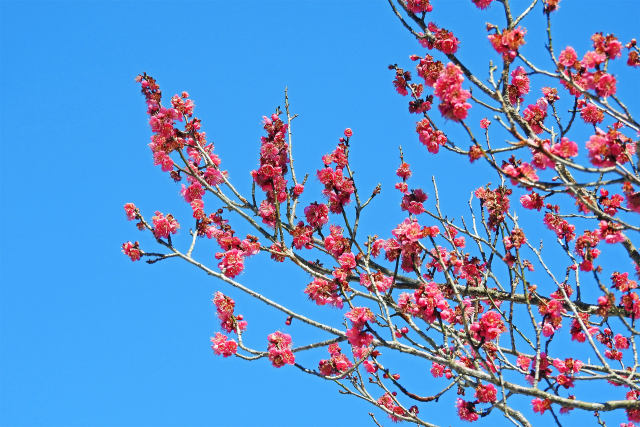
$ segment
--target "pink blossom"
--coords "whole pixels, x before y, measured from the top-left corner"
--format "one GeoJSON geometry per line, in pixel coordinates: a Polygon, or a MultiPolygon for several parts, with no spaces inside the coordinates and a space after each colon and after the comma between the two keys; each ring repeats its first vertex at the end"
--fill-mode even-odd
{"type": "Polygon", "coordinates": [[[595,51],[587,51],[580,62],[583,67],[588,69],[591,68],[595,68],[606,60],[606,55],[599,53],[595,51]]]}
{"type": "Polygon", "coordinates": [[[616,162],[624,164],[628,162],[631,156],[635,155],[635,146],[630,139],[626,137],[616,130],[612,129],[605,133],[597,128],[595,135],[592,135],[586,145],[589,152],[589,157],[591,161],[595,166],[602,167],[614,166],[616,162]]]}
{"type": "Polygon", "coordinates": [[[430,0],[407,0],[407,7],[412,13],[419,14],[425,12],[431,12],[434,7],[430,4],[430,0]]]}
{"type": "Polygon", "coordinates": [[[352,321],[353,325],[357,325],[362,326],[368,321],[374,320],[375,318],[374,314],[369,308],[365,307],[355,307],[345,314],[345,317],[352,321]]]}
{"type": "Polygon", "coordinates": [[[126,255],[130,257],[131,261],[135,261],[140,260],[142,254],[139,248],[139,242],[137,242],[133,243],[129,241],[122,244],[122,252],[126,255]]]}
{"type": "Polygon", "coordinates": [[[596,124],[601,123],[604,119],[604,113],[596,105],[592,103],[588,103],[585,107],[581,108],[580,111],[581,118],[587,123],[596,124]]]}
{"type": "Polygon", "coordinates": [[[507,90],[511,104],[520,103],[524,101],[524,95],[528,94],[530,89],[530,80],[525,70],[522,66],[518,66],[516,69],[511,72],[511,84],[507,88],[507,90]]]}
{"type": "Polygon", "coordinates": [[[615,224],[604,220],[599,222],[599,228],[596,232],[598,236],[601,240],[605,240],[606,243],[613,244],[625,241],[625,237],[622,233],[621,229],[615,224]]]}
{"type": "Polygon", "coordinates": [[[375,285],[378,292],[383,293],[388,291],[391,287],[393,283],[393,277],[386,276],[379,271],[375,273],[370,275],[366,273],[362,273],[360,276],[360,284],[365,287],[373,293],[372,280],[375,285]]]}
{"type": "Polygon", "coordinates": [[[255,255],[259,253],[261,246],[258,240],[253,236],[249,236],[240,243],[240,247],[244,256],[247,257],[255,255]]]}
{"type": "Polygon", "coordinates": [[[475,403],[466,401],[460,398],[457,398],[456,403],[457,413],[461,420],[473,422],[478,420],[479,416],[475,409],[475,403]]]}
{"type": "Polygon", "coordinates": [[[215,337],[211,338],[212,345],[211,347],[214,351],[216,355],[221,355],[225,358],[237,353],[237,343],[233,340],[228,340],[228,337],[218,332],[215,337]]]}
{"type": "Polygon", "coordinates": [[[242,250],[238,249],[231,249],[227,251],[222,253],[216,253],[215,256],[216,259],[223,259],[219,262],[218,266],[220,270],[226,277],[233,278],[240,274],[244,268],[244,254],[242,250]]]}
{"type": "Polygon", "coordinates": [[[401,204],[401,209],[415,215],[418,215],[426,211],[423,204],[427,199],[427,195],[420,189],[415,189],[408,192],[403,196],[401,204]]]}
{"type": "Polygon", "coordinates": [[[544,121],[547,116],[547,111],[548,103],[545,98],[540,98],[535,104],[531,104],[524,110],[523,115],[524,119],[528,122],[532,129],[534,133],[541,134],[544,130],[542,126],[544,121]]]}
{"type": "Polygon", "coordinates": [[[489,7],[493,0],[472,0],[475,5],[479,8],[481,9],[485,9],[489,7]]]}
{"type": "Polygon", "coordinates": [[[324,204],[319,204],[315,202],[308,206],[304,210],[305,216],[309,225],[315,228],[320,228],[328,222],[328,216],[329,208],[324,204]]]}
{"type": "MultiPolygon", "coordinates": [[[[419,62],[416,68],[418,75],[423,78],[427,86],[433,87],[445,67],[441,61],[434,61],[434,59],[431,55],[427,54],[424,58],[417,57],[416,60],[419,59],[419,62]]],[[[429,104],[428,104],[430,109],[430,102],[429,104]]]]}
{"type": "Polygon", "coordinates": [[[452,63],[448,63],[436,81],[434,87],[434,92],[440,99],[439,109],[443,117],[456,121],[462,120],[467,117],[467,111],[472,106],[466,101],[472,96],[469,91],[462,89],[462,84],[464,80],[462,70],[457,66],[452,63]]]}
{"type": "Polygon", "coordinates": [[[522,370],[527,371],[529,370],[529,365],[530,367],[531,359],[528,357],[523,355],[519,355],[517,359],[517,364],[522,370]]]}
{"type": "Polygon", "coordinates": [[[485,385],[480,385],[476,388],[475,395],[479,402],[488,403],[495,402],[497,397],[497,390],[493,384],[489,384],[485,385]]]}
{"type": "Polygon", "coordinates": [[[611,277],[612,282],[614,287],[621,292],[627,292],[637,287],[637,282],[628,278],[629,273],[625,272],[625,273],[614,272],[611,277]]]}
{"type": "Polygon", "coordinates": [[[152,217],[153,225],[153,232],[155,237],[159,239],[163,237],[168,238],[170,234],[176,234],[179,228],[179,224],[170,213],[165,217],[161,212],[157,211],[155,213],[156,215],[152,217]]]}
{"type": "Polygon", "coordinates": [[[479,322],[475,322],[470,326],[470,330],[474,333],[474,337],[479,340],[491,341],[497,338],[500,334],[506,330],[502,318],[498,312],[494,311],[488,311],[481,317],[479,322]]]}
{"type": "Polygon", "coordinates": [[[544,200],[538,193],[532,192],[532,193],[521,196],[520,201],[523,207],[527,209],[537,209],[539,212],[544,205],[544,200]]]}
{"type": "Polygon", "coordinates": [[[605,98],[609,96],[615,95],[616,91],[616,80],[614,76],[610,74],[604,73],[603,74],[599,74],[597,79],[594,78],[595,84],[595,88],[596,92],[599,97],[605,98]]]}
{"type": "Polygon", "coordinates": [[[403,162],[398,168],[396,171],[396,175],[403,179],[404,180],[408,179],[411,175],[411,170],[409,165],[405,162],[403,162]]]}
{"type": "Polygon", "coordinates": [[[406,415],[404,410],[399,406],[395,402],[392,397],[389,393],[385,393],[382,397],[377,400],[377,404],[384,407],[392,413],[388,414],[392,421],[396,422],[401,420],[394,415],[406,415]]]}
{"type": "Polygon", "coordinates": [[[447,140],[446,136],[440,131],[435,131],[427,119],[424,119],[416,124],[416,132],[418,133],[420,142],[427,147],[428,151],[434,154],[438,154],[440,146],[444,146],[446,144],[447,140]]]}
{"type": "Polygon", "coordinates": [[[301,184],[297,184],[293,187],[292,191],[293,197],[296,198],[298,197],[302,194],[304,190],[304,186],[301,184]]]}
{"type": "Polygon", "coordinates": [[[167,172],[173,170],[174,163],[170,156],[166,152],[162,151],[156,151],[153,156],[154,158],[154,165],[161,165],[162,171],[167,172]]]}
{"type": "Polygon", "coordinates": [[[428,27],[429,31],[433,34],[433,42],[429,41],[427,45],[429,49],[435,48],[446,54],[454,54],[457,50],[459,44],[459,40],[453,35],[453,33],[443,28],[438,28],[435,23],[429,21],[428,27]]]}
{"type": "Polygon", "coordinates": [[[314,229],[309,226],[305,226],[303,222],[299,221],[297,225],[291,230],[291,234],[293,238],[293,244],[296,249],[302,249],[303,247],[307,249],[313,249],[313,244],[312,242],[314,229]]]}
{"type": "Polygon", "coordinates": [[[207,167],[203,175],[203,179],[211,186],[216,186],[224,182],[224,177],[222,172],[217,168],[211,167],[207,167]]]}
{"type": "Polygon", "coordinates": [[[330,235],[325,238],[324,243],[325,249],[335,257],[337,258],[343,253],[347,250],[349,250],[350,244],[349,240],[342,236],[343,231],[341,227],[334,225],[330,225],[330,235]]]}
{"type": "Polygon", "coordinates": [[[344,252],[338,259],[338,261],[340,265],[343,269],[352,269],[356,267],[356,260],[354,254],[350,252],[344,252]]]}
{"type": "Polygon", "coordinates": [[[578,152],[578,147],[576,143],[572,141],[565,137],[562,137],[560,143],[557,143],[551,146],[551,153],[559,157],[566,158],[573,157],[577,156],[578,152]]]}
{"type": "Polygon", "coordinates": [[[628,349],[630,344],[628,339],[620,334],[616,334],[614,338],[614,343],[616,348],[619,349],[628,349]]]}
{"type": "Polygon", "coordinates": [[[568,46],[561,52],[558,59],[560,64],[566,67],[570,67],[574,65],[577,61],[577,54],[573,47],[568,46]]]}
{"type": "Polygon", "coordinates": [[[287,364],[295,364],[295,357],[291,350],[291,345],[292,343],[291,336],[278,331],[268,335],[268,357],[274,367],[279,368],[287,364]]]}
{"type": "Polygon", "coordinates": [[[221,322],[221,327],[228,332],[236,332],[236,328],[242,331],[246,330],[247,322],[243,320],[243,316],[241,315],[236,316],[234,313],[235,304],[234,300],[218,291],[214,296],[213,302],[216,305],[217,315],[221,322]]]}
{"type": "Polygon", "coordinates": [[[205,189],[203,188],[199,182],[193,182],[188,188],[182,185],[181,194],[184,198],[187,203],[191,203],[193,200],[197,200],[202,198],[205,193],[205,189]]]}
{"type": "Polygon", "coordinates": [[[128,220],[132,220],[137,219],[138,214],[137,211],[138,210],[136,206],[132,203],[127,203],[124,205],[124,209],[128,220]]]}
{"type": "Polygon", "coordinates": [[[435,362],[432,362],[432,367],[430,371],[434,378],[442,377],[444,373],[446,367],[435,362]]]}
{"type": "Polygon", "coordinates": [[[338,286],[335,281],[329,281],[319,278],[314,278],[312,282],[308,284],[304,292],[318,305],[326,305],[324,304],[332,305],[338,308],[343,308],[343,302],[338,292],[338,286]]]}
{"type": "Polygon", "coordinates": [[[337,375],[341,373],[349,370],[353,365],[346,356],[341,353],[341,350],[337,343],[335,343],[330,345],[328,350],[331,356],[330,360],[321,360],[319,363],[319,370],[322,374],[326,376],[337,375]]]}
{"type": "Polygon", "coordinates": [[[364,367],[367,372],[372,374],[378,371],[378,365],[368,360],[365,360],[363,363],[364,367]]]}
{"type": "Polygon", "coordinates": [[[547,399],[541,400],[543,399],[535,398],[537,399],[533,399],[531,403],[532,403],[533,411],[542,415],[545,411],[551,408],[551,401],[547,399]]]}
{"type": "Polygon", "coordinates": [[[555,231],[559,239],[570,241],[575,238],[575,225],[569,224],[566,220],[561,217],[550,212],[546,212],[544,219],[544,222],[550,230],[555,231]]]}
{"type": "Polygon", "coordinates": [[[520,27],[513,29],[504,29],[502,33],[497,31],[496,33],[488,36],[489,39],[496,52],[502,54],[504,61],[513,61],[517,55],[518,48],[525,43],[524,38],[526,31],[520,27]]]}
{"type": "Polygon", "coordinates": [[[204,202],[200,199],[195,199],[197,200],[193,200],[190,204],[192,208],[193,213],[193,217],[199,220],[203,220],[206,216],[205,212],[204,211],[204,202]]]}
{"type": "Polygon", "coordinates": [[[349,342],[353,347],[362,348],[369,346],[373,341],[373,335],[362,331],[360,327],[354,326],[346,331],[346,335],[349,342]]]}

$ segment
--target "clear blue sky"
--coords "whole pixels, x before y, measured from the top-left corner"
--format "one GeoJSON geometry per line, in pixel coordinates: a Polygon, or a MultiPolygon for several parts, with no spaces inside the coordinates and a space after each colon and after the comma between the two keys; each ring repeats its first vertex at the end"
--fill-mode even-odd
{"type": "MultiPolygon", "coordinates": [[[[345,126],[354,129],[353,155],[359,185],[372,189],[379,180],[387,185],[377,209],[398,201],[391,187],[400,143],[420,182],[429,191],[430,175],[438,175],[444,203],[454,216],[465,212],[469,191],[491,179],[481,167],[461,169],[469,163],[445,156],[434,158],[419,144],[404,100],[393,91],[388,63],[410,66],[407,55],[424,52],[395,19],[385,1],[46,1],[0,1],[0,195],[2,235],[0,246],[0,426],[365,425],[372,407],[339,395],[333,385],[302,374],[294,368],[272,369],[267,360],[251,363],[213,356],[207,339],[220,329],[210,297],[220,289],[237,299],[237,311],[245,315],[256,346],[273,330],[285,328],[283,317],[179,262],[168,261],[153,266],[131,262],[119,252],[122,241],[139,240],[154,245],[125,220],[122,204],[133,201],[149,216],[155,209],[173,212],[185,222],[190,215],[173,183],[152,163],[145,106],[133,77],[144,70],[158,80],[166,97],[186,89],[196,102],[196,113],[238,187],[249,189],[249,170],[256,166],[261,117],[283,103],[283,88],[288,85],[293,111],[301,115],[294,123],[294,152],[300,163],[298,174],[316,171],[322,154],[332,149],[345,126]]],[[[637,24],[640,8],[636,0],[606,2],[563,0],[559,16],[558,46],[570,42],[583,53],[592,31],[616,32],[626,43],[637,24]]],[[[467,0],[434,0],[437,16],[462,39],[461,54],[484,72],[490,50],[483,23],[496,17],[495,10],[480,12],[467,0]]],[[[252,259],[240,279],[297,308],[313,310],[302,293],[306,276],[252,259]]],[[[442,424],[461,424],[450,405],[429,419],[442,424]]],[[[294,324],[290,330],[299,345],[314,337],[294,324]]],[[[397,208],[385,218],[386,231],[402,219],[397,208]]],[[[415,376],[429,382],[428,365],[415,366],[415,376]]],[[[638,92],[638,75],[621,89],[638,92]]],[[[373,230],[377,217],[362,225],[373,230]]],[[[387,416],[376,410],[377,418],[387,424],[387,416]]],[[[213,246],[201,255],[212,260],[213,246]]]]}

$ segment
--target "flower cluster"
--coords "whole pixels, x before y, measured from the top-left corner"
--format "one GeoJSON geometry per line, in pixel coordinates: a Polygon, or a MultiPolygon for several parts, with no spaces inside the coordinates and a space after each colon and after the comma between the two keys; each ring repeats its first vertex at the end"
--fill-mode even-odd
{"type": "Polygon", "coordinates": [[[124,206],[125,212],[128,220],[132,220],[137,219],[139,215],[137,207],[132,203],[126,203],[124,206]]]}
{"type": "Polygon", "coordinates": [[[288,145],[284,139],[289,126],[281,120],[277,114],[273,114],[270,118],[263,117],[264,126],[267,136],[261,137],[261,143],[259,164],[259,168],[251,172],[254,181],[266,194],[266,200],[262,202],[261,208],[259,212],[262,218],[263,223],[273,227],[275,224],[275,214],[276,210],[275,205],[284,202],[287,196],[287,181],[284,177],[288,170],[288,145]]]}
{"type": "Polygon", "coordinates": [[[319,204],[316,202],[312,202],[309,206],[305,207],[304,212],[307,222],[310,226],[316,228],[320,228],[328,222],[328,217],[329,209],[326,204],[319,204]]]}
{"type": "Polygon", "coordinates": [[[475,408],[475,403],[470,401],[466,401],[460,398],[457,398],[456,403],[457,413],[461,420],[472,422],[478,420],[479,416],[475,408]]]}
{"type": "Polygon", "coordinates": [[[511,72],[511,83],[508,85],[507,90],[510,102],[514,105],[518,103],[522,103],[524,100],[524,96],[529,93],[530,87],[530,80],[525,70],[521,65],[511,72]]]}
{"type": "Polygon", "coordinates": [[[427,196],[422,189],[413,189],[410,191],[407,190],[403,196],[401,204],[401,209],[415,215],[422,214],[425,210],[423,203],[427,200],[427,196]]]}
{"type": "Polygon", "coordinates": [[[428,30],[432,33],[433,37],[433,41],[428,40],[426,48],[431,49],[435,48],[438,50],[446,54],[454,54],[457,50],[459,44],[459,40],[453,35],[453,33],[443,28],[438,28],[435,23],[429,21],[428,26],[428,30]]]}
{"type": "Polygon", "coordinates": [[[274,367],[279,368],[287,364],[295,364],[295,357],[291,350],[291,345],[292,343],[291,336],[278,331],[268,335],[268,357],[274,367]]]}
{"type": "Polygon", "coordinates": [[[140,259],[142,254],[141,250],[139,248],[139,242],[131,243],[133,242],[129,241],[122,244],[122,252],[126,255],[132,260],[130,261],[136,261],[140,259]]]}
{"type": "Polygon", "coordinates": [[[615,126],[605,133],[597,128],[596,134],[591,136],[586,145],[591,163],[598,167],[604,167],[615,166],[616,162],[623,164],[629,162],[636,151],[636,147],[632,140],[618,131],[619,126],[615,126]]]}
{"type": "Polygon", "coordinates": [[[169,214],[165,217],[163,213],[156,211],[154,216],[152,217],[153,225],[153,232],[154,236],[158,239],[163,238],[168,238],[170,234],[176,234],[179,228],[179,224],[171,214],[169,214]]]}
{"type": "Polygon", "coordinates": [[[366,273],[362,273],[360,276],[360,284],[364,287],[371,292],[375,292],[373,286],[375,283],[375,289],[380,293],[386,292],[390,289],[393,284],[393,278],[385,275],[379,271],[370,275],[366,273]]]}
{"type": "Polygon", "coordinates": [[[216,355],[221,355],[225,358],[237,353],[237,343],[234,339],[229,340],[227,336],[218,332],[215,337],[211,338],[212,345],[211,347],[216,355]]]}
{"type": "Polygon", "coordinates": [[[434,86],[438,78],[444,69],[444,64],[440,61],[434,61],[434,59],[431,55],[427,54],[424,58],[417,56],[412,56],[412,60],[420,60],[416,68],[418,75],[424,79],[426,85],[432,87],[434,86]]]}
{"type": "Polygon", "coordinates": [[[418,242],[418,240],[428,236],[435,237],[439,232],[438,227],[421,227],[415,218],[406,218],[403,222],[396,227],[392,232],[394,238],[387,239],[384,244],[384,248],[386,253],[386,258],[390,261],[395,261],[400,255],[402,258],[401,268],[405,271],[409,272],[414,271],[415,267],[420,263],[419,254],[423,251],[418,242]]]}
{"type": "MultiPolygon", "coordinates": [[[[538,306],[539,313],[543,316],[542,327],[542,332],[545,337],[548,337],[554,334],[562,325],[562,316],[566,313],[566,309],[564,307],[564,298],[562,290],[558,290],[552,294],[552,299],[545,301],[538,306]]],[[[563,288],[569,297],[571,294],[571,289],[567,287],[563,288]]]]}
{"type": "Polygon", "coordinates": [[[493,0],[472,0],[475,5],[479,8],[481,9],[485,9],[489,7],[493,0]]]}
{"type": "Polygon", "coordinates": [[[417,14],[428,12],[430,12],[433,10],[433,6],[430,4],[430,0],[407,0],[407,9],[411,12],[417,14]]]}
{"type": "Polygon", "coordinates": [[[495,311],[488,311],[483,314],[479,321],[472,323],[469,328],[473,334],[474,338],[483,342],[491,341],[497,338],[500,334],[506,330],[503,320],[499,313],[495,311]]]}
{"type": "Polygon", "coordinates": [[[307,285],[304,292],[318,305],[332,305],[341,309],[343,306],[343,301],[339,294],[339,286],[336,280],[329,281],[319,278],[314,278],[312,282],[307,285]]]}
{"type": "Polygon", "coordinates": [[[626,239],[622,232],[621,226],[614,223],[603,220],[599,224],[599,229],[595,231],[596,235],[607,243],[612,244],[622,242],[626,239]]]}
{"type": "Polygon", "coordinates": [[[449,322],[453,321],[454,317],[454,313],[441,290],[439,286],[434,282],[423,283],[413,294],[402,293],[399,297],[398,305],[402,311],[424,320],[429,323],[443,320],[449,322]]]}
{"type": "Polygon", "coordinates": [[[225,331],[230,332],[242,331],[246,330],[247,322],[243,320],[243,315],[234,315],[234,310],[235,304],[234,300],[218,291],[214,296],[213,301],[217,310],[217,315],[221,322],[221,326],[225,331]]]}
{"type": "Polygon", "coordinates": [[[439,147],[446,145],[447,139],[443,132],[439,130],[434,130],[430,123],[428,119],[425,118],[416,124],[416,132],[418,133],[420,142],[426,146],[429,152],[436,154],[439,152],[439,147]]]}
{"type": "Polygon", "coordinates": [[[344,206],[351,201],[351,195],[355,192],[354,184],[352,179],[344,176],[343,171],[347,164],[347,145],[342,141],[332,153],[323,157],[325,168],[317,171],[317,176],[319,180],[325,187],[323,193],[329,200],[329,210],[333,213],[341,213],[344,206]],[[335,168],[329,167],[332,163],[336,164],[335,168]]]}
{"type": "Polygon", "coordinates": [[[365,349],[370,345],[373,340],[373,336],[370,334],[363,331],[366,322],[375,320],[375,317],[372,311],[366,307],[355,307],[344,315],[344,316],[352,322],[352,328],[347,330],[346,334],[349,342],[352,346],[354,351],[354,355],[361,355],[365,354],[365,349]]]}
{"type": "Polygon", "coordinates": [[[245,258],[259,253],[260,249],[260,244],[256,236],[248,235],[242,240],[234,235],[234,232],[228,224],[218,216],[213,216],[216,226],[207,227],[206,233],[208,237],[214,237],[223,251],[215,254],[215,259],[222,260],[217,264],[221,272],[229,278],[233,278],[240,274],[244,269],[244,264],[245,258]]]}
{"type": "Polygon", "coordinates": [[[484,385],[481,384],[476,387],[475,392],[475,396],[478,401],[482,403],[491,403],[496,401],[497,397],[497,391],[494,385],[490,384],[484,385]]]}
{"type": "Polygon", "coordinates": [[[471,97],[471,93],[467,90],[462,89],[462,84],[464,81],[462,70],[456,65],[452,63],[448,63],[436,81],[434,87],[434,94],[439,97],[441,101],[438,107],[443,117],[457,121],[465,119],[471,106],[467,101],[471,97]]]}
{"type": "Polygon", "coordinates": [[[575,247],[575,251],[582,259],[580,266],[580,271],[593,271],[593,262],[600,254],[600,250],[596,248],[601,238],[594,232],[587,230],[576,239],[575,247]]]}
{"type": "Polygon", "coordinates": [[[327,360],[321,360],[319,363],[319,370],[323,375],[328,376],[338,375],[339,374],[349,370],[353,365],[345,355],[341,353],[341,349],[337,343],[329,345],[328,350],[331,357],[327,360]]]}
{"type": "Polygon", "coordinates": [[[573,48],[569,46],[564,49],[559,56],[558,61],[560,66],[565,67],[563,71],[565,79],[562,83],[569,91],[573,95],[579,96],[583,90],[594,90],[598,96],[603,98],[616,94],[616,80],[614,76],[601,69],[602,64],[621,55],[621,45],[619,41],[612,36],[603,37],[602,34],[595,34],[592,38],[594,41],[594,50],[586,52],[579,62],[577,54],[573,48]]]}
{"type": "Polygon", "coordinates": [[[517,55],[519,47],[525,44],[524,37],[527,31],[519,27],[514,29],[505,29],[500,33],[495,26],[491,28],[495,30],[495,33],[488,36],[491,43],[496,52],[502,55],[505,61],[513,61],[517,55]]]}
{"type": "MultiPolygon", "coordinates": [[[[586,341],[587,336],[582,328],[578,319],[574,319],[571,326],[570,333],[572,337],[572,341],[577,341],[582,343],[586,341]]],[[[599,328],[595,326],[590,326],[589,317],[588,313],[578,313],[580,318],[585,325],[589,335],[593,335],[598,332],[599,328]]]]}
{"type": "Polygon", "coordinates": [[[136,81],[141,84],[141,90],[146,99],[147,105],[147,112],[150,116],[149,120],[149,124],[153,133],[151,140],[150,147],[153,153],[154,160],[154,164],[161,165],[163,171],[171,171],[174,165],[169,153],[184,146],[185,142],[183,138],[179,136],[174,126],[176,121],[182,121],[182,116],[178,110],[174,108],[166,108],[161,106],[161,92],[159,87],[152,77],[143,74],[136,77],[136,81]]]}
{"type": "Polygon", "coordinates": [[[544,222],[549,229],[554,231],[559,239],[564,240],[568,242],[575,238],[575,226],[569,223],[568,221],[556,214],[551,212],[547,212],[544,217],[544,222]]]}
{"type": "Polygon", "coordinates": [[[587,102],[581,99],[577,102],[579,102],[580,115],[584,122],[596,125],[604,120],[604,114],[602,110],[598,108],[595,104],[587,102]]]}
{"type": "Polygon", "coordinates": [[[330,234],[325,238],[324,243],[325,249],[332,255],[336,258],[339,258],[345,251],[349,251],[350,245],[350,241],[343,236],[343,231],[342,227],[335,225],[330,225],[330,234]]]}
{"type": "Polygon", "coordinates": [[[396,416],[398,415],[403,416],[407,414],[404,409],[398,405],[390,393],[387,392],[381,397],[377,400],[377,404],[385,408],[390,412],[389,417],[393,420],[391,421],[397,422],[401,419],[396,416]]]}
{"type": "Polygon", "coordinates": [[[544,121],[547,116],[547,112],[548,102],[545,98],[539,98],[535,104],[531,104],[527,106],[523,113],[523,117],[527,122],[535,134],[540,134],[544,131],[543,124],[544,121]]]}
{"type": "Polygon", "coordinates": [[[526,183],[538,182],[539,178],[535,170],[531,164],[517,160],[512,156],[508,162],[504,161],[501,168],[505,175],[509,176],[513,185],[517,185],[519,181],[526,183]]]}
{"type": "Polygon", "coordinates": [[[296,249],[302,249],[303,247],[307,249],[312,249],[313,247],[312,241],[314,229],[311,226],[305,225],[303,221],[299,221],[297,225],[291,230],[291,234],[293,238],[293,244],[296,249]]]}
{"type": "Polygon", "coordinates": [[[488,225],[492,230],[496,230],[497,226],[504,221],[505,215],[509,208],[509,196],[513,191],[504,187],[499,187],[492,191],[488,186],[479,188],[475,191],[475,195],[481,202],[482,207],[488,210],[489,214],[488,225]]]}
{"type": "Polygon", "coordinates": [[[551,407],[551,401],[548,399],[544,399],[536,398],[531,401],[533,411],[542,415],[545,411],[550,409],[551,407]]]}

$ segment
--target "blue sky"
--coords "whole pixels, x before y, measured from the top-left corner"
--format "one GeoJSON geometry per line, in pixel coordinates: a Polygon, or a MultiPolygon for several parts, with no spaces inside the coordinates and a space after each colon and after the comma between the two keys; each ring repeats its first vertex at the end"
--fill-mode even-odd
{"type": "MultiPolygon", "coordinates": [[[[388,63],[410,66],[408,55],[424,51],[394,18],[385,1],[245,1],[241,2],[167,1],[0,1],[0,86],[2,90],[0,134],[0,221],[4,225],[0,255],[0,425],[11,426],[346,425],[366,425],[372,407],[339,395],[333,385],[305,375],[291,367],[275,370],[264,360],[253,363],[213,356],[207,339],[220,329],[210,297],[219,289],[237,299],[237,311],[244,314],[257,344],[271,331],[285,328],[283,317],[179,262],[167,261],[152,266],[131,262],[119,252],[122,241],[137,240],[153,249],[152,241],[124,219],[122,204],[134,201],[148,217],[155,209],[173,213],[184,221],[182,238],[190,215],[175,186],[151,161],[145,104],[133,77],[145,71],[156,78],[166,97],[186,89],[196,102],[196,113],[239,189],[250,189],[248,171],[256,166],[262,116],[283,104],[283,89],[288,86],[293,111],[301,116],[294,121],[294,154],[299,162],[298,175],[320,168],[320,156],[333,149],[345,126],[354,129],[352,156],[359,186],[371,189],[380,181],[387,185],[374,214],[363,223],[364,229],[389,229],[402,220],[402,213],[384,207],[398,200],[392,188],[400,143],[415,172],[415,181],[430,191],[430,175],[438,176],[443,203],[454,216],[465,212],[469,192],[493,178],[482,168],[444,155],[435,159],[419,144],[404,100],[393,91],[388,63]]],[[[615,32],[625,43],[631,36],[640,7],[636,1],[614,1],[603,11],[601,1],[563,2],[559,15],[558,46],[571,42],[580,53],[586,51],[592,31],[615,32]],[[575,27],[576,22],[589,22],[588,28],[575,27]]],[[[490,50],[483,23],[496,17],[495,8],[480,13],[466,0],[434,1],[437,16],[462,39],[461,54],[481,70],[485,70],[490,50]]],[[[321,313],[300,294],[308,278],[290,269],[252,259],[240,279],[295,307],[321,313]]],[[[457,425],[459,421],[450,405],[429,421],[457,425]]],[[[299,345],[315,337],[296,324],[290,330],[299,345]]],[[[619,87],[628,93],[639,93],[637,74],[619,87]]],[[[424,376],[430,366],[416,366],[413,375],[424,376]]],[[[213,248],[200,252],[212,260],[213,248]]],[[[385,423],[389,420],[377,410],[377,418],[385,423]]]]}

